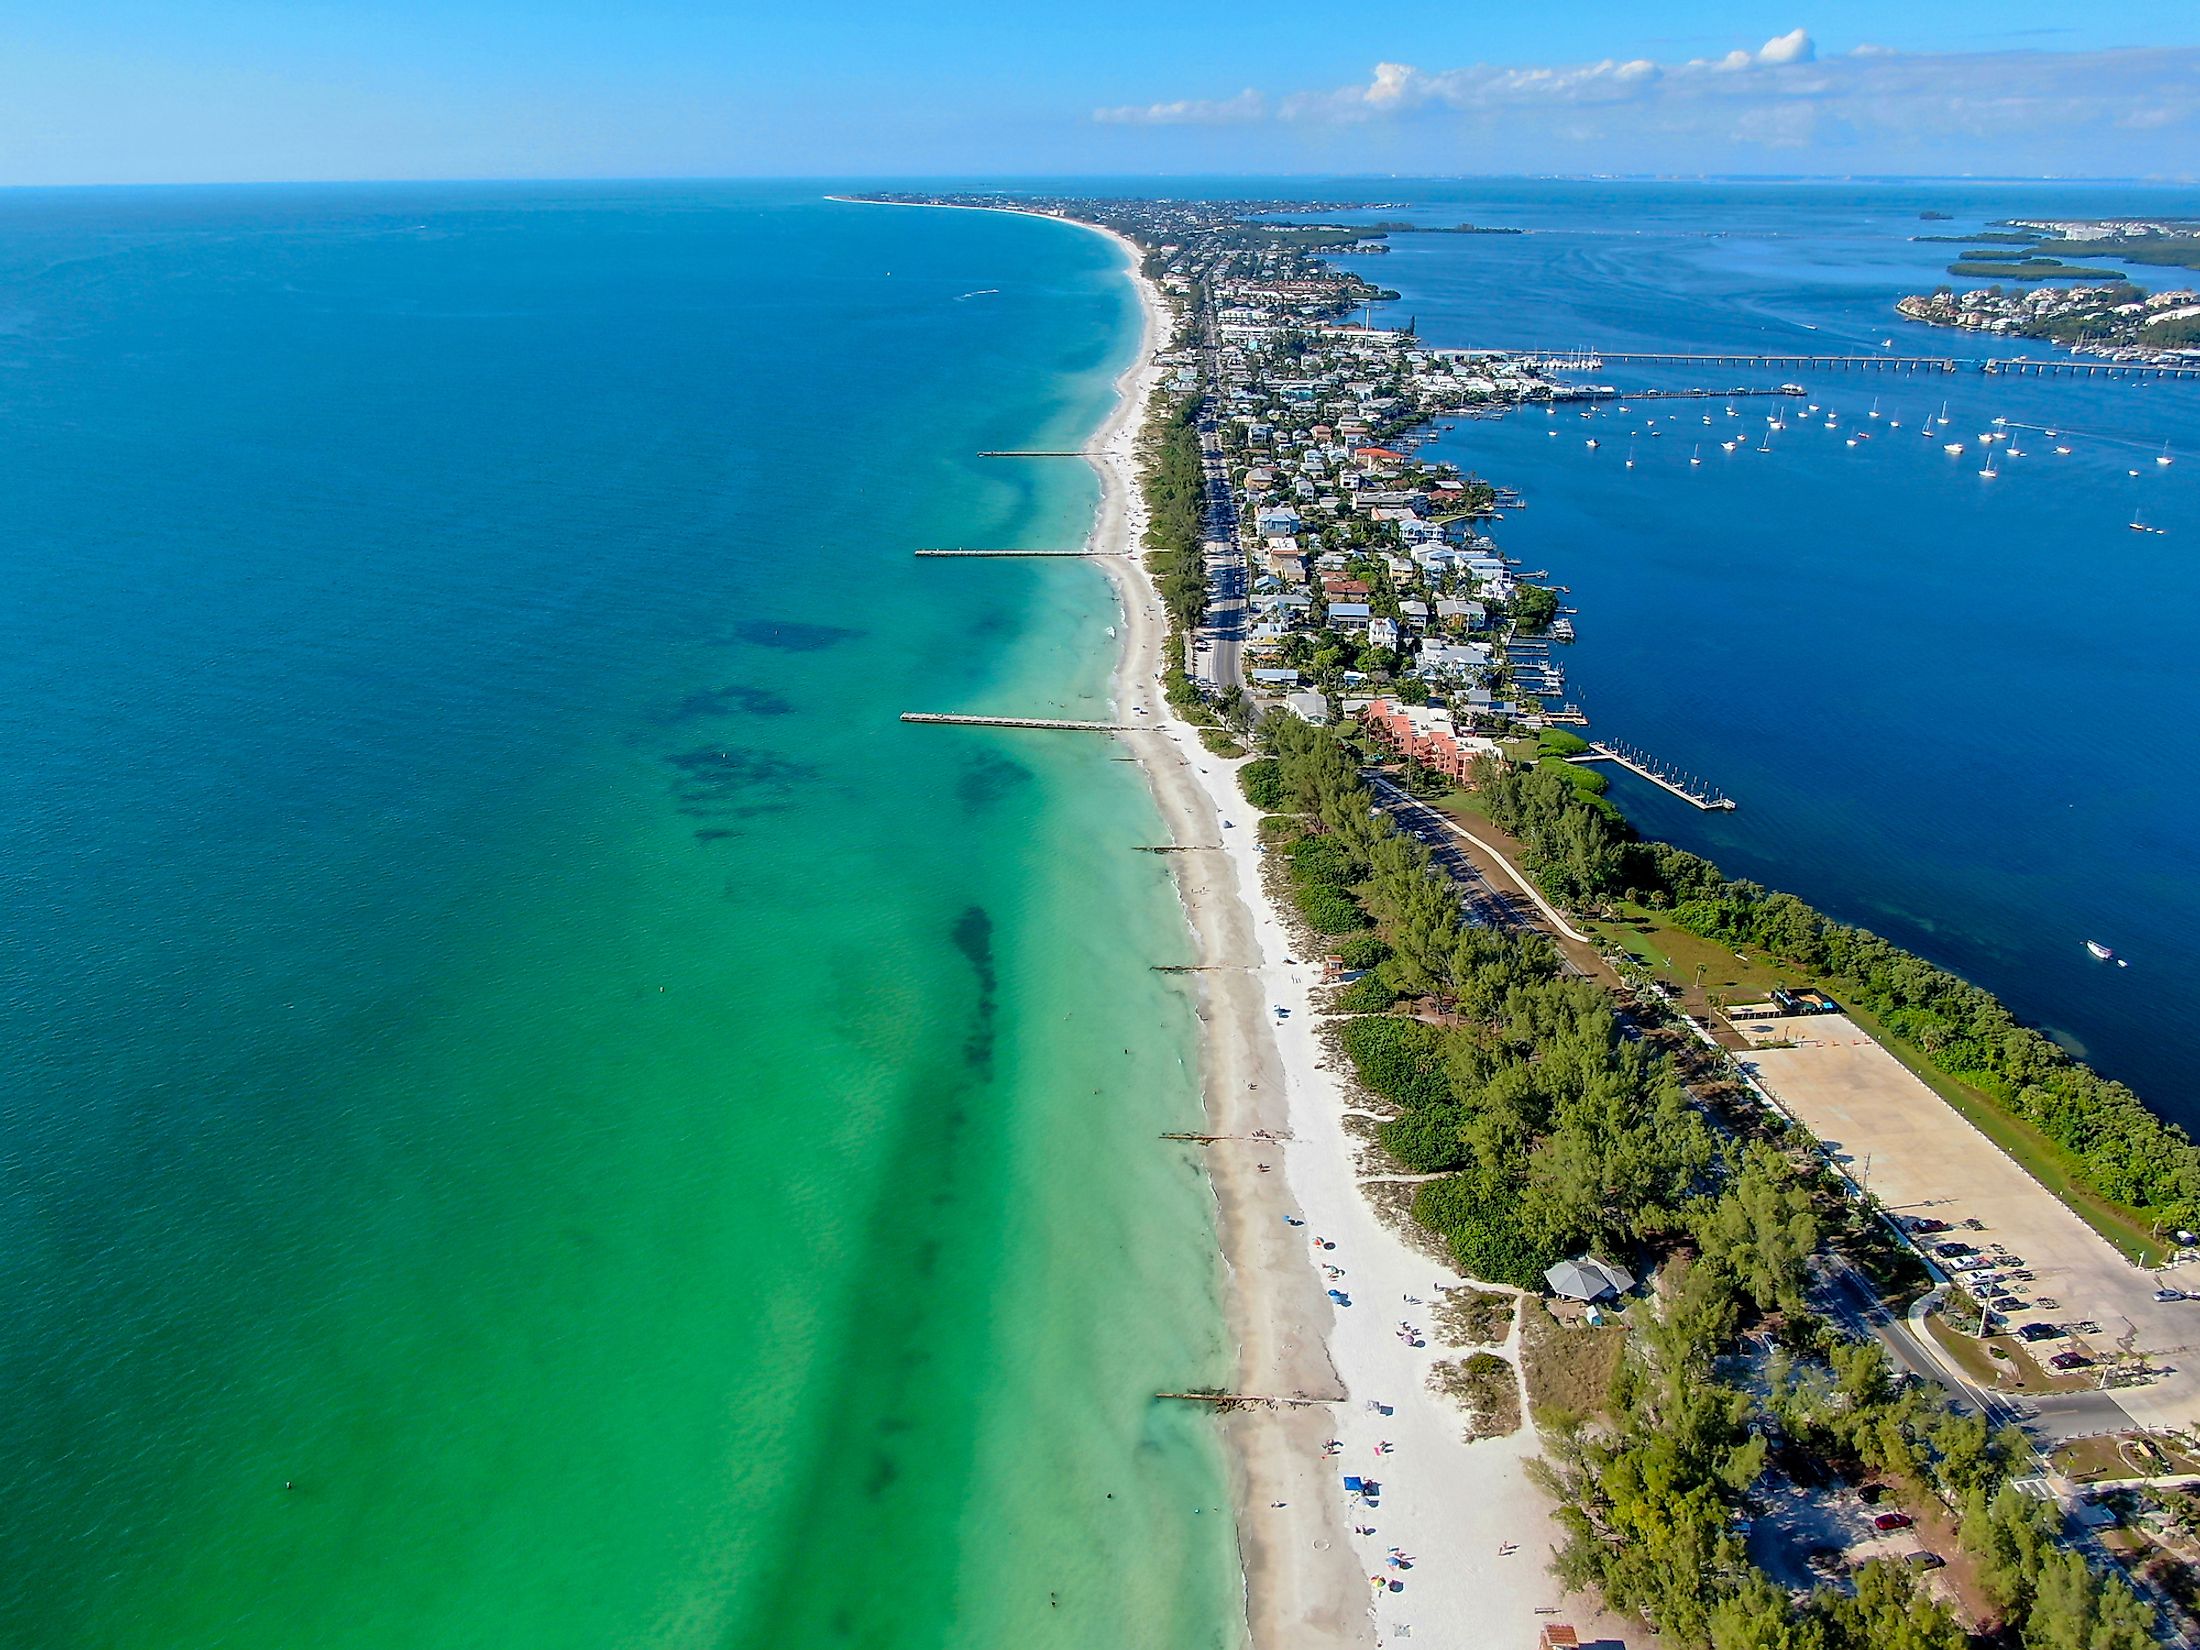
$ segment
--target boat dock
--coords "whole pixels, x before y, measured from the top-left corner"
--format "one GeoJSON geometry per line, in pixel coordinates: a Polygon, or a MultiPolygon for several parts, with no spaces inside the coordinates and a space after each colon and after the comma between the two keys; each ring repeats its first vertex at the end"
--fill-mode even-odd
{"type": "Polygon", "coordinates": [[[1590,752],[1566,759],[1578,765],[1609,761],[1704,811],[1733,811],[1738,807],[1734,800],[1704,782],[1660,764],[1646,754],[1631,747],[1605,742],[1591,742],[1590,752]]]}
{"type": "Polygon", "coordinates": [[[1122,733],[1147,731],[1133,725],[1069,719],[1011,717],[945,713],[912,713],[901,713],[899,719],[902,723],[997,727],[1109,733],[1122,733]]]}
{"type": "Polygon", "coordinates": [[[1073,457],[1099,457],[1105,454],[1100,450],[982,450],[976,456],[983,458],[1050,458],[1073,457]]]}
{"type": "Polygon", "coordinates": [[[1076,549],[993,548],[938,547],[917,549],[912,553],[919,558],[1049,558],[1092,559],[1105,553],[1099,551],[1076,549]]]}

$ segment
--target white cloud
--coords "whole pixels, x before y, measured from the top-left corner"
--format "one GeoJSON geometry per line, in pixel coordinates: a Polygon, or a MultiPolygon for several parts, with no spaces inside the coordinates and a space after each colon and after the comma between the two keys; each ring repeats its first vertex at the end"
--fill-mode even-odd
{"type": "Polygon", "coordinates": [[[1756,55],[1756,63],[1767,65],[1781,65],[1812,62],[1816,56],[1815,45],[1810,35],[1799,27],[1786,34],[1768,41],[1756,55]]]}
{"type": "Polygon", "coordinates": [[[1603,166],[1620,159],[1646,169],[1801,150],[1840,151],[1846,166],[1864,157],[1891,168],[1977,164],[1997,154],[2005,165],[2056,172],[2191,171],[2177,144],[2200,141],[2200,49],[2172,47],[2074,53],[2031,50],[1918,54],[1869,45],[1821,59],[1809,32],[1799,27],[1746,51],[1670,64],[1615,58],[1565,65],[1476,65],[1433,70],[1398,62],[1380,62],[1358,83],[1269,97],[1250,89],[1222,102],[1189,101],[1096,112],[1098,120],[1147,125],[1279,121],[1331,149],[1393,141],[1427,157],[1430,126],[1446,127],[1477,156],[1544,155],[1562,145],[1603,166]],[[1396,140],[1377,140],[1376,127],[1401,127],[1396,140]]]}
{"type": "Polygon", "coordinates": [[[1094,110],[1092,118],[1100,123],[1136,125],[1218,125],[1260,120],[1266,113],[1266,101],[1256,89],[1247,88],[1233,97],[1221,100],[1182,100],[1144,105],[1128,105],[1094,110]]]}

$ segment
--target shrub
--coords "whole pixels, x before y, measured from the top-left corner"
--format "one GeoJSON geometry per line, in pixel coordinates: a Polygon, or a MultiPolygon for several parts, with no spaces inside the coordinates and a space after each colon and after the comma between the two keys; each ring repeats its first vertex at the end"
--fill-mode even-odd
{"type": "Polygon", "coordinates": [[[1566,729],[1545,728],[1538,735],[1538,747],[1541,754],[1564,758],[1586,754],[1590,748],[1589,741],[1566,729]]]}
{"type": "Polygon", "coordinates": [[[1339,1011],[1355,1014],[1378,1014],[1388,1009],[1397,999],[1397,993],[1371,970],[1340,990],[1335,1000],[1335,1006],[1339,1011]]]}
{"type": "Polygon", "coordinates": [[[1340,946],[1338,952],[1345,968],[1349,970],[1362,970],[1375,968],[1391,956],[1391,948],[1378,934],[1364,934],[1350,939],[1340,946]]]}
{"type": "Polygon", "coordinates": [[[1448,1104],[1423,1106],[1381,1124],[1377,1132],[1381,1145],[1411,1172],[1426,1173],[1463,1167],[1470,1157],[1461,1129],[1464,1115],[1460,1107],[1448,1104]]]}
{"type": "Polygon", "coordinates": [[[1517,1225],[1517,1198],[1482,1175],[1455,1175],[1425,1184],[1414,1199],[1413,1218],[1444,1235],[1463,1271],[1474,1280],[1540,1290],[1544,1285],[1543,1272],[1560,1257],[1544,1253],[1517,1225]]]}
{"type": "Polygon", "coordinates": [[[1237,776],[1239,786],[1247,801],[1264,812],[1275,812],[1283,808],[1284,796],[1280,764],[1275,757],[1260,757],[1243,765],[1237,776]]]}
{"type": "Polygon", "coordinates": [[[1369,919],[1349,894],[1329,884],[1315,883],[1294,888],[1294,900],[1302,916],[1317,934],[1328,936],[1345,935],[1369,926],[1369,919]]]}
{"type": "Polygon", "coordinates": [[[1363,1084],[1374,1094],[1407,1108],[1451,1104],[1454,1098],[1445,1072],[1442,1035],[1436,1028],[1414,1020],[1370,1015],[1348,1021],[1342,1029],[1341,1044],[1363,1084]]]}

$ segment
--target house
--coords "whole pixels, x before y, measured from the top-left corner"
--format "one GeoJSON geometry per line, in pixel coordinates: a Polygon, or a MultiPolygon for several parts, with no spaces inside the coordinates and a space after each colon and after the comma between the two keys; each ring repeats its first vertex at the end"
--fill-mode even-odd
{"type": "Polygon", "coordinates": [[[1299,690],[1286,695],[1284,703],[1287,711],[1313,726],[1326,726],[1330,720],[1327,698],[1322,693],[1310,690],[1299,690]]]}
{"type": "Polygon", "coordinates": [[[1441,599],[1434,605],[1438,625],[1445,628],[1462,628],[1469,631],[1481,630],[1487,626],[1487,610],[1483,603],[1474,601],[1441,599]]]}
{"type": "Polygon", "coordinates": [[[1435,676],[1471,676],[1489,668],[1493,658],[1487,648],[1471,643],[1458,644],[1429,642],[1423,645],[1417,657],[1417,672],[1425,678],[1435,676]]]}
{"type": "Polygon", "coordinates": [[[1256,531],[1263,537],[1277,536],[1286,537],[1295,535],[1301,530],[1302,520],[1296,508],[1288,505],[1263,506],[1256,514],[1255,523],[1256,531]]]}
{"type": "Polygon", "coordinates": [[[1264,668],[1252,670],[1249,674],[1256,685],[1269,688],[1286,687],[1296,687],[1300,680],[1300,671],[1290,668],[1264,668]]]}
{"type": "Polygon", "coordinates": [[[1328,620],[1331,627],[1339,629],[1355,629],[1367,627],[1371,623],[1372,615],[1370,605],[1364,602],[1331,602],[1328,608],[1328,620]]]}
{"type": "Polygon", "coordinates": [[[1399,644],[1399,629],[1397,621],[1386,617],[1378,617],[1371,620],[1368,627],[1370,645],[1380,648],[1395,650],[1399,644]]]}

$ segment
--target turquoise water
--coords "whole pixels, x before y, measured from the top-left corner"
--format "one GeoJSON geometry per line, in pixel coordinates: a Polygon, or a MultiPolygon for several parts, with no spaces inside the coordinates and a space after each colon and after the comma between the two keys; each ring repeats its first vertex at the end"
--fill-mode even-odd
{"type": "Polygon", "coordinates": [[[911,546],[1079,535],[1095,496],[1082,467],[980,464],[980,447],[1074,444],[1135,346],[1131,295],[1099,238],[1028,220],[838,206],[791,187],[22,192],[0,200],[0,968],[6,1407],[0,1426],[0,1642],[38,1646],[1185,1645],[1229,1643],[1238,1581],[1214,1437],[1149,1395],[1225,1367],[1207,1199],[1192,1165],[1153,1138],[1195,1116],[1189,1008],[1148,966],[1185,946],[1137,773],[1103,744],[898,726],[900,709],[1096,707],[1106,696],[1111,600],[1089,569],[913,563],[911,546]]]}
{"type": "MultiPolygon", "coordinates": [[[[1600,731],[1710,779],[1740,801],[1737,813],[1707,816],[1621,775],[1614,792],[1643,827],[1881,933],[1981,983],[2186,1126],[2200,1129],[2200,1095],[2186,1051],[2200,1027],[2186,983],[2200,972],[2200,783],[2183,747],[2200,710],[2191,646],[2200,624],[2200,383],[2091,383],[1964,374],[1924,377],[1727,366],[1677,371],[1611,363],[1596,379],[1622,388],[1803,382],[1840,428],[1791,408],[1769,455],[1723,453],[1726,438],[1761,439],[1765,403],[1645,403],[1589,421],[1536,414],[1460,424],[1434,450],[1526,493],[1530,505],[1496,530],[1505,549],[1571,587],[1582,640],[1566,652],[1570,690],[1600,731]],[[2022,456],[1985,481],[1978,437],[1998,417],[2019,425],[2022,456]],[[1945,401],[1961,459],[1918,434],[1945,401]],[[2104,968],[2083,949],[2092,937],[2130,960],[2104,968]],[[2167,469],[2152,461],[2168,439],[2182,456],[2167,469]],[[2164,534],[2131,533],[2135,510],[2164,534]]],[[[1967,233],[1998,217],[2200,212],[2193,191],[1962,183],[1698,185],[1497,182],[1380,186],[1385,199],[1412,199],[1417,222],[1518,225],[1524,237],[1409,236],[1356,266],[1393,289],[1430,343],[1647,351],[1769,351],[1962,355],[2049,353],[1901,322],[1894,298],[1939,284],[1954,246],[1913,243],[1916,233],[1967,233]]],[[[2142,285],[2200,285],[2191,272],[2138,270],[2142,285]]]]}

